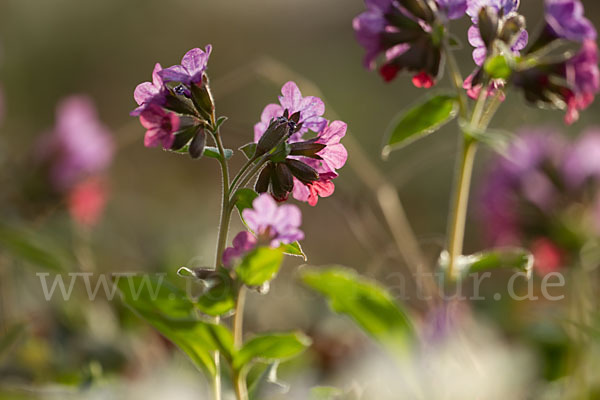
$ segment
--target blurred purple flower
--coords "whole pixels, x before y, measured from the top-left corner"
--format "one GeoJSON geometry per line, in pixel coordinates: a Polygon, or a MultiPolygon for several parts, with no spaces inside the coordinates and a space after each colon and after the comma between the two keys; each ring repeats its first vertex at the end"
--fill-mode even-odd
{"type": "Polygon", "coordinates": [[[272,247],[277,247],[282,243],[287,244],[304,239],[304,234],[299,228],[301,224],[301,213],[298,207],[294,205],[286,204],[279,206],[271,196],[267,194],[262,194],[253,201],[253,208],[244,210],[242,214],[245,221],[250,230],[257,236],[259,243],[264,243],[272,247]]]}
{"type": "Polygon", "coordinates": [[[152,82],[143,82],[137,86],[134,92],[134,99],[139,106],[129,114],[132,116],[139,116],[146,107],[151,104],[155,104],[161,106],[166,103],[167,91],[160,73],[162,70],[161,64],[157,63],[154,68],[152,75],[152,82]]]}
{"type": "Polygon", "coordinates": [[[161,144],[164,149],[168,149],[172,146],[175,139],[174,133],[179,130],[180,124],[180,119],[178,115],[172,112],[165,111],[164,109],[151,103],[140,115],[140,122],[143,127],[147,129],[144,139],[144,145],[147,147],[155,147],[161,144]]]}
{"type": "Polygon", "coordinates": [[[579,116],[579,111],[586,109],[594,100],[596,95],[600,90],[600,72],[598,66],[598,48],[595,40],[585,40],[580,52],[566,63],[565,72],[566,78],[572,90],[572,94],[566,95],[567,109],[565,120],[567,124],[571,124],[578,120],[579,116]]]}
{"type": "MultiPolygon", "coordinates": [[[[470,44],[475,48],[473,51],[473,59],[478,66],[482,66],[487,56],[487,48],[481,36],[478,25],[478,16],[482,7],[491,7],[499,14],[500,26],[509,18],[515,15],[519,6],[519,0],[469,0],[467,12],[474,24],[468,29],[468,39],[470,44]]],[[[511,49],[514,54],[519,54],[527,45],[529,38],[528,33],[524,28],[514,42],[510,44],[511,49]]]]}
{"type": "Polygon", "coordinates": [[[209,44],[205,47],[205,51],[199,48],[194,48],[188,51],[183,57],[180,65],[174,65],[159,72],[160,77],[166,82],[180,82],[187,85],[195,84],[199,86],[202,85],[203,80],[203,76],[207,68],[207,64],[213,47],[209,44]]]}
{"type": "Polygon", "coordinates": [[[596,30],[592,23],[584,15],[584,8],[580,0],[546,0],[546,22],[553,33],[558,37],[570,40],[581,42],[587,39],[595,40],[597,36],[596,30]]]}
{"type": "Polygon", "coordinates": [[[587,180],[592,179],[600,180],[600,130],[596,129],[592,129],[581,136],[568,150],[566,154],[563,170],[566,178],[566,181],[570,187],[578,187],[584,184],[587,180]]]}
{"type": "Polygon", "coordinates": [[[274,199],[268,194],[262,194],[253,201],[253,208],[249,209],[245,209],[242,213],[244,219],[248,227],[253,233],[246,231],[239,232],[232,242],[233,246],[226,249],[223,254],[223,264],[228,267],[232,266],[234,259],[241,257],[258,246],[263,245],[275,248],[283,244],[289,244],[304,238],[304,234],[299,228],[301,224],[301,212],[297,206],[289,204],[278,206],[274,199]]]}
{"type": "Polygon", "coordinates": [[[303,97],[298,87],[295,82],[289,81],[283,85],[279,99],[280,104],[270,104],[265,107],[261,115],[261,121],[254,125],[254,141],[258,142],[269,126],[272,120],[284,115],[284,111],[288,110],[289,116],[300,111],[300,117],[299,124],[302,124],[302,128],[291,137],[290,141],[298,141],[309,129],[315,132],[320,132],[328,122],[322,116],[325,110],[325,106],[323,102],[320,98],[312,96],[303,97]]]}
{"type": "Polygon", "coordinates": [[[102,172],[107,168],[112,160],[115,148],[112,136],[108,128],[99,121],[93,101],[89,97],[82,95],[75,95],[67,98],[60,102],[57,108],[56,124],[54,130],[49,134],[42,137],[38,144],[38,150],[41,157],[51,163],[50,177],[56,189],[61,190],[67,190],[85,178],[102,172]]]}

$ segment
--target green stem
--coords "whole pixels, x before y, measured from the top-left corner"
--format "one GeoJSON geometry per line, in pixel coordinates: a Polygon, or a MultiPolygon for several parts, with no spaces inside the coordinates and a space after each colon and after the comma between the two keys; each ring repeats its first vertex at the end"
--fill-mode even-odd
{"type": "Polygon", "coordinates": [[[245,186],[260,170],[263,166],[268,160],[268,154],[262,157],[247,174],[243,178],[239,179],[235,187],[232,187],[232,194],[235,194],[236,190],[245,186]]]}
{"type": "MultiPolygon", "coordinates": [[[[244,311],[247,288],[243,285],[239,288],[236,304],[233,325],[234,347],[237,351],[243,346],[243,327],[244,311]]],[[[248,400],[248,393],[245,374],[240,370],[238,371],[234,371],[234,383],[236,395],[238,400],[248,400]]]]}
{"type": "Polygon", "coordinates": [[[256,160],[256,157],[253,157],[247,161],[242,167],[238,173],[234,178],[232,181],[230,186],[232,194],[233,194],[239,181],[246,172],[253,164],[256,160]]]}
{"type": "Polygon", "coordinates": [[[453,53],[449,48],[448,43],[444,43],[443,49],[446,56],[448,68],[449,73],[453,84],[457,93],[459,104],[460,117],[463,119],[467,119],[468,114],[469,110],[467,97],[463,88],[463,78],[453,53]]]}

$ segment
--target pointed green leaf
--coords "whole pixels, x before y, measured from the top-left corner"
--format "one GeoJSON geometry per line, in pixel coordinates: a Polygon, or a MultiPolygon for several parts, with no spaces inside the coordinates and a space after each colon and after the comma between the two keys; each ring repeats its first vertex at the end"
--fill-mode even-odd
{"type": "Polygon", "coordinates": [[[307,261],[307,257],[302,248],[299,242],[296,242],[298,241],[288,244],[281,244],[280,249],[285,253],[283,254],[295,256],[302,257],[305,262],[307,261]]]}
{"type": "Polygon", "coordinates": [[[390,152],[403,147],[434,132],[451,120],[456,116],[458,109],[458,103],[455,95],[440,94],[436,96],[428,98],[423,102],[400,114],[392,124],[388,134],[389,139],[382,152],[383,157],[386,159],[390,152]]]}
{"type": "Polygon", "coordinates": [[[195,319],[194,314],[194,305],[181,290],[163,281],[163,277],[137,276],[121,276],[114,279],[125,304],[140,317],[148,322],[164,336],[180,348],[194,363],[197,367],[213,377],[216,372],[216,368],[213,357],[213,351],[218,350],[231,354],[233,346],[233,340],[227,328],[195,319]]]}
{"type": "Polygon", "coordinates": [[[283,254],[282,250],[278,248],[259,247],[246,255],[236,269],[239,279],[249,286],[260,286],[264,283],[272,280],[279,270],[283,259],[283,254]]]}
{"type": "Polygon", "coordinates": [[[243,210],[248,208],[252,208],[252,202],[258,197],[258,193],[251,189],[247,188],[242,188],[237,190],[235,194],[235,205],[239,212],[241,216],[243,210]]]}
{"type": "MultiPolygon", "coordinates": [[[[509,247],[505,248],[500,248],[469,255],[460,256],[457,263],[457,272],[461,277],[465,277],[470,274],[485,271],[500,269],[514,269],[526,273],[531,277],[534,260],[534,257],[528,250],[520,248],[509,247]]],[[[449,264],[449,255],[446,250],[440,255],[439,264],[442,269],[446,269],[449,264]]]]}
{"type": "Polygon", "coordinates": [[[234,309],[235,305],[236,288],[233,281],[226,270],[222,269],[217,272],[211,278],[214,282],[211,283],[211,287],[204,292],[198,299],[196,303],[196,306],[202,313],[213,316],[219,316],[227,313],[234,309]]]}
{"type": "Polygon", "coordinates": [[[256,148],[257,144],[253,142],[251,142],[239,148],[243,153],[246,157],[246,158],[250,160],[254,155],[256,151],[256,148]]]}
{"type": "Polygon", "coordinates": [[[223,123],[228,120],[228,117],[224,116],[222,116],[218,118],[215,124],[214,130],[215,132],[218,131],[223,123]]]}
{"type": "Polygon", "coordinates": [[[259,335],[247,341],[235,356],[234,359],[233,368],[238,370],[254,361],[260,361],[269,363],[286,360],[296,356],[303,352],[311,343],[311,339],[299,332],[291,333],[274,333],[259,335]]]}
{"type": "Polygon", "coordinates": [[[324,295],[328,300],[333,311],[349,316],[367,333],[384,345],[389,347],[400,354],[404,354],[409,347],[414,335],[413,327],[406,311],[398,304],[387,290],[374,282],[358,275],[354,271],[341,267],[333,267],[324,269],[311,268],[303,271],[302,278],[305,284],[324,295]]]}
{"type": "MultiPolygon", "coordinates": [[[[203,156],[218,159],[220,158],[220,153],[216,147],[206,146],[204,150],[203,156]]],[[[172,150],[172,152],[180,154],[189,154],[189,143],[180,148],[176,150],[172,150]]],[[[225,158],[228,160],[233,156],[234,152],[230,149],[224,149],[225,158]]]]}

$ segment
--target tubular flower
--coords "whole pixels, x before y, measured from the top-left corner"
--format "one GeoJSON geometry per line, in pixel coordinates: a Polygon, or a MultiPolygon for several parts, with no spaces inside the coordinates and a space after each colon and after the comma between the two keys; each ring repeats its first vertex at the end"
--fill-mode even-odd
{"type": "Polygon", "coordinates": [[[165,105],[167,98],[168,91],[164,85],[163,79],[160,75],[162,68],[160,64],[156,62],[152,75],[152,82],[143,82],[137,86],[134,92],[134,99],[139,106],[129,114],[132,116],[139,116],[144,109],[150,105],[153,104],[160,106],[165,105]]]}
{"type": "Polygon", "coordinates": [[[174,65],[159,72],[160,77],[166,82],[180,82],[187,85],[191,85],[194,84],[200,86],[202,85],[209,58],[213,47],[210,44],[206,46],[204,51],[198,48],[191,49],[182,57],[181,65],[174,65]]]}
{"type": "Polygon", "coordinates": [[[441,73],[443,58],[441,43],[444,29],[439,20],[446,18],[453,19],[462,17],[466,9],[466,0],[440,0],[433,2],[422,0],[365,0],[367,10],[353,19],[353,27],[358,41],[365,49],[364,66],[370,69],[374,69],[376,65],[376,60],[380,54],[384,54],[384,61],[379,71],[384,80],[388,82],[394,79],[399,72],[406,71],[413,73],[413,84],[418,87],[428,88],[434,85],[441,73]]]}
{"type": "Polygon", "coordinates": [[[589,132],[573,143],[568,143],[557,133],[545,130],[523,132],[516,143],[507,150],[507,158],[502,158],[497,161],[485,178],[481,198],[483,207],[481,215],[486,227],[488,240],[494,245],[522,245],[530,247],[536,257],[536,266],[539,272],[546,273],[557,269],[577,257],[587,241],[600,238],[600,215],[598,211],[600,204],[600,134],[597,130],[589,132]]]}
{"type": "Polygon", "coordinates": [[[300,210],[297,206],[287,204],[278,206],[271,196],[267,194],[262,194],[253,201],[253,207],[242,212],[243,217],[252,233],[245,231],[238,233],[232,242],[233,246],[226,249],[223,255],[223,263],[227,266],[231,266],[234,260],[242,256],[248,252],[261,245],[275,248],[283,244],[289,244],[304,238],[304,233],[299,229],[302,218],[300,210]]]}
{"type": "Polygon", "coordinates": [[[584,7],[579,0],[546,0],[546,16],[547,30],[556,37],[579,42],[589,39],[595,40],[597,36],[597,31],[591,22],[584,15],[584,7]]]}
{"type": "Polygon", "coordinates": [[[147,147],[155,147],[160,144],[165,149],[170,149],[176,139],[174,133],[179,130],[180,124],[180,118],[175,113],[166,111],[162,108],[155,105],[151,105],[144,110],[140,116],[140,123],[147,129],[144,140],[144,145],[147,147]]]}

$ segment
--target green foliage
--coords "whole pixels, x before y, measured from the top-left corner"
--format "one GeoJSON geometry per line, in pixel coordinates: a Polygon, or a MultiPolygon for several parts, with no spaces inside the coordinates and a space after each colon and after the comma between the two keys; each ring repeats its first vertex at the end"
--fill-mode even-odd
{"type": "Polygon", "coordinates": [[[297,356],[310,346],[311,340],[306,336],[299,332],[293,332],[291,333],[272,333],[259,335],[247,341],[235,356],[233,363],[234,369],[238,370],[256,361],[271,363],[277,361],[283,361],[297,356]]]}
{"type": "Polygon", "coordinates": [[[414,336],[413,326],[404,308],[397,304],[390,293],[378,284],[358,275],[353,271],[342,267],[318,268],[313,268],[306,270],[302,273],[302,278],[305,284],[324,295],[329,301],[330,306],[335,312],[347,315],[351,318],[367,333],[379,342],[400,354],[404,354],[408,348],[414,336]]]}
{"type": "MultiPolygon", "coordinates": [[[[533,255],[526,249],[511,247],[490,250],[470,255],[464,255],[459,257],[457,264],[457,272],[460,276],[465,277],[473,273],[501,269],[514,269],[526,273],[531,276],[534,260],[533,255]]],[[[442,269],[446,269],[449,264],[449,255],[445,251],[440,257],[439,264],[442,269]]]]}
{"type": "Polygon", "coordinates": [[[65,260],[56,249],[44,242],[32,232],[0,224],[0,247],[18,259],[21,259],[31,264],[53,272],[61,272],[65,270],[65,260]]]}
{"type": "Polygon", "coordinates": [[[221,269],[211,277],[210,288],[203,293],[198,299],[195,305],[202,313],[213,316],[219,316],[227,313],[235,308],[236,287],[227,270],[221,269]]]}
{"type": "Polygon", "coordinates": [[[288,244],[281,244],[280,249],[285,253],[283,254],[290,255],[300,257],[302,257],[304,261],[307,261],[307,257],[298,241],[288,244]]]}
{"type": "Polygon", "coordinates": [[[184,292],[163,281],[162,277],[136,276],[120,279],[116,282],[125,304],[140,317],[148,322],[164,336],[186,353],[196,366],[211,376],[215,376],[216,368],[212,354],[215,350],[219,350],[227,357],[232,357],[233,351],[233,340],[230,332],[225,327],[198,320],[194,316],[194,304],[189,300],[184,292]]]}
{"type": "Polygon", "coordinates": [[[252,202],[258,197],[258,193],[251,189],[247,188],[242,188],[237,190],[235,194],[235,206],[238,210],[241,217],[243,209],[252,208],[252,202]]]}
{"type": "Polygon", "coordinates": [[[401,112],[389,130],[387,143],[382,152],[384,158],[388,156],[391,151],[401,148],[436,131],[442,126],[451,120],[456,116],[458,109],[458,103],[455,95],[441,94],[429,98],[408,110],[401,112]]]}
{"type": "Polygon", "coordinates": [[[239,148],[243,153],[246,157],[246,158],[250,160],[254,155],[256,151],[256,146],[258,145],[254,142],[251,142],[239,148]]]}
{"type": "MultiPolygon", "coordinates": [[[[218,148],[209,146],[204,147],[203,157],[204,156],[217,159],[221,158],[218,148]]],[[[178,149],[173,151],[173,152],[181,154],[189,154],[189,143],[178,149]]],[[[225,159],[228,160],[233,156],[234,152],[230,149],[224,149],[225,159]]]]}
{"type": "Polygon", "coordinates": [[[280,248],[275,249],[267,247],[258,247],[246,255],[236,269],[237,274],[240,280],[249,286],[260,286],[264,283],[271,280],[278,272],[283,259],[283,252],[280,248]]]}
{"type": "Polygon", "coordinates": [[[512,70],[506,59],[503,55],[497,55],[487,60],[483,68],[490,78],[495,79],[502,79],[506,80],[512,75],[512,70]]]}

